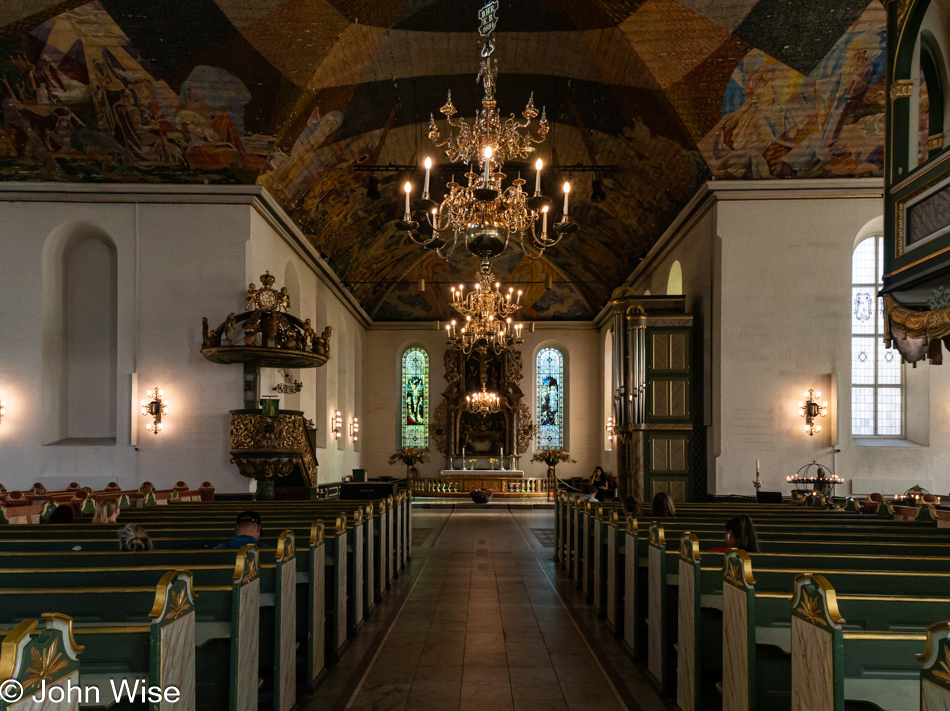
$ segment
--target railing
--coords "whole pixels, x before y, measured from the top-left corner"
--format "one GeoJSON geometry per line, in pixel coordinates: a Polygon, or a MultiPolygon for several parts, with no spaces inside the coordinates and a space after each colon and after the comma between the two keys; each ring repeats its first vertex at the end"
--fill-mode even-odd
{"type": "MultiPolygon", "coordinates": [[[[414,483],[414,495],[468,494],[473,488],[480,488],[485,484],[477,479],[469,479],[463,482],[457,480],[429,478],[417,478],[414,483]]],[[[553,482],[543,478],[532,478],[500,481],[492,480],[490,472],[485,472],[484,479],[494,484],[493,493],[500,494],[546,494],[553,490],[554,486],[553,482]]]]}

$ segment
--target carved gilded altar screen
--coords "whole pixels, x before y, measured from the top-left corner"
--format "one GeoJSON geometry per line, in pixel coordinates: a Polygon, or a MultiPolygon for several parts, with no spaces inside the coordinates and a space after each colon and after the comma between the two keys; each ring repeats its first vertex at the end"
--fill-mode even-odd
{"type": "Polygon", "coordinates": [[[428,446],[429,404],[429,359],[425,351],[419,348],[409,348],[405,353],[402,360],[402,385],[401,400],[402,422],[402,447],[424,448],[428,446]]]}
{"type": "Polygon", "coordinates": [[[537,449],[564,448],[564,430],[563,426],[565,382],[564,378],[563,357],[560,351],[553,348],[545,348],[538,353],[536,364],[536,389],[537,449]]]}

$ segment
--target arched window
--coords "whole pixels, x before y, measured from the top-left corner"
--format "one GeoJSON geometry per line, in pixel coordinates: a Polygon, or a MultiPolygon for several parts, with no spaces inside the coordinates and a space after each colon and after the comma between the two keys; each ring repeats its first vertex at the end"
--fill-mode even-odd
{"type": "Polygon", "coordinates": [[[883,252],[883,236],[875,235],[863,239],[854,250],[852,264],[852,373],[851,377],[852,423],[852,436],[864,437],[871,436],[903,437],[901,356],[897,350],[884,348],[883,300],[877,296],[882,284],[883,252]]]}
{"type": "Polygon", "coordinates": [[[536,361],[537,433],[537,449],[564,448],[564,419],[565,411],[564,404],[565,382],[562,352],[554,348],[544,348],[538,353],[536,361]]]}
{"type": "Polygon", "coordinates": [[[678,260],[673,262],[669,273],[667,289],[667,295],[682,295],[682,270],[680,262],[678,260]]]}
{"type": "Polygon", "coordinates": [[[405,352],[402,359],[402,390],[401,395],[402,447],[424,448],[428,446],[429,402],[429,359],[427,353],[420,348],[412,347],[405,352]]]}

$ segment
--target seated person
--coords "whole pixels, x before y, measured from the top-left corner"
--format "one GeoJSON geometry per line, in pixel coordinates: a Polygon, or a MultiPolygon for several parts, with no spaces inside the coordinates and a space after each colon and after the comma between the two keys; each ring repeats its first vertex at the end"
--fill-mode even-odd
{"type": "Polygon", "coordinates": [[[582,485],[581,488],[582,495],[579,497],[581,501],[597,501],[597,497],[598,487],[594,485],[582,485]]]}
{"type": "Polygon", "coordinates": [[[97,524],[101,524],[116,523],[120,512],[117,500],[112,498],[108,498],[97,503],[92,523],[97,524]]]}
{"type": "Polygon", "coordinates": [[[120,550],[133,552],[144,551],[149,551],[153,549],[153,545],[145,529],[136,524],[128,524],[118,532],[120,550]]]}
{"type": "Polygon", "coordinates": [[[676,513],[675,505],[670,495],[665,492],[658,492],[655,496],[652,503],[652,515],[655,517],[673,517],[676,513]]]}
{"type": "Polygon", "coordinates": [[[752,519],[746,513],[728,520],[725,526],[724,541],[725,547],[711,549],[711,552],[726,552],[732,548],[737,548],[749,553],[758,553],[757,537],[752,519]]]}
{"type": "Polygon", "coordinates": [[[261,548],[267,548],[271,547],[260,542],[262,520],[259,514],[254,511],[249,510],[241,513],[237,518],[235,529],[235,537],[230,541],[217,545],[214,549],[239,549],[245,545],[253,544],[261,548]]]}
{"type": "Polygon", "coordinates": [[[49,523],[74,523],[74,512],[71,506],[67,505],[58,505],[46,521],[49,523]]]}
{"type": "Polygon", "coordinates": [[[622,506],[625,516],[630,517],[635,517],[641,515],[642,507],[639,501],[634,496],[626,496],[622,502],[622,506]]]}

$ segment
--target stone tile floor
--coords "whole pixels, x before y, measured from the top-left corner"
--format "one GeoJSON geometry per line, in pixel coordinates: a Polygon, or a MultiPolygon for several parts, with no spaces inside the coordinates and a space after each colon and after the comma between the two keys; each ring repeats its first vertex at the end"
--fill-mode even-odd
{"type": "Polygon", "coordinates": [[[478,709],[482,711],[615,711],[665,711],[667,707],[647,684],[640,667],[632,663],[573,585],[551,560],[552,549],[543,546],[531,529],[553,528],[553,511],[485,510],[413,511],[413,527],[433,529],[414,550],[412,561],[338,663],[331,667],[324,683],[302,707],[307,710],[426,711],[478,709]]]}

